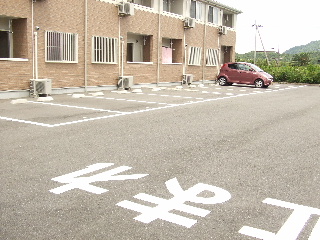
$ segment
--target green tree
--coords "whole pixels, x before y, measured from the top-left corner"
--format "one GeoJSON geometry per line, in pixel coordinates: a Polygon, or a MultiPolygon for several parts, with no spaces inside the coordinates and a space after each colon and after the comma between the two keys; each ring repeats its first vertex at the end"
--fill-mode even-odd
{"type": "Polygon", "coordinates": [[[309,53],[301,53],[293,55],[291,62],[292,65],[295,66],[305,66],[309,64],[311,62],[310,55],[309,53]]]}

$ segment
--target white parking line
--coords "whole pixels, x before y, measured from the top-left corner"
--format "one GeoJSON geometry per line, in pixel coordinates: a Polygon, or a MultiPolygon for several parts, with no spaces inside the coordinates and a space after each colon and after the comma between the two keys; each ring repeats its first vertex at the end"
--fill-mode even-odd
{"type": "Polygon", "coordinates": [[[28,103],[40,104],[47,105],[63,107],[72,108],[88,110],[103,112],[119,113],[123,113],[120,111],[111,110],[101,109],[85,107],[76,106],[70,105],[58,104],[54,103],[42,102],[28,101],[28,103]]]}
{"type": "Polygon", "coordinates": [[[17,122],[30,124],[35,125],[46,127],[51,127],[51,125],[50,124],[46,124],[37,122],[24,120],[11,118],[5,117],[1,117],[0,115],[0,119],[8,121],[17,122]]]}
{"type": "MultiPolygon", "coordinates": [[[[187,97],[176,96],[176,97],[187,98],[193,98],[201,101],[191,101],[179,104],[157,103],[165,106],[134,111],[132,112],[124,112],[112,110],[101,109],[85,107],[81,107],[77,106],[60,104],[44,102],[40,102],[28,101],[29,103],[49,105],[53,106],[73,108],[103,112],[116,113],[112,115],[110,115],[97,117],[93,118],[89,118],[73,121],[55,124],[48,124],[31,121],[12,118],[0,116],[1,120],[30,124],[45,127],[56,127],[74,124],[85,122],[98,120],[105,119],[122,116],[133,114],[159,110],[164,109],[182,106],[206,102],[215,101],[251,95],[254,95],[260,93],[264,93],[277,92],[282,90],[294,89],[292,88],[287,88],[283,89],[265,91],[261,92],[262,91],[257,91],[245,94],[241,94],[233,95],[233,93],[226,93],[227,97],[223,97],[208,99],[201,98],[187,97]]],[[[120,101],[126,101],[157,104],[156,102],[152,102],[132,100],[120,99],[120,101]]],[[[98,97],[99,99],[116,100],[116,98],[110,98],[98,97]]],[[[171,95],[157,95],[167,97],[171,95]]],[[[308,86],[306,85],[301,85],[300,88],[308,86]]],[[[212,92],[215,94],[221,94],[216,92],[212,92]]],[[[245,90],[239,90],[242,91],[247,91],[245,90]]]]}

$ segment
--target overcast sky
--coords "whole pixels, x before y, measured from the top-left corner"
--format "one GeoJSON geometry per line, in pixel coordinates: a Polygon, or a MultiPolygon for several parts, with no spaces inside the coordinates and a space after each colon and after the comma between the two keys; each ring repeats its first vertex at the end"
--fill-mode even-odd
{"type": "MultiPolygon", "coordinates": [[[[225,5],[241,10],[243,13],[238,15],[237,28],[237,36],[236,53],[246,53],[254,50],[255,42],[255,28],[251,26],[256,23],[259,25],[263,25],[259,29],[264,47],[267,51],[271,51],[273,47],[277,51],[279,47],[280,53],[281,53],[295,46],[304,45],[312,41],[320,40],[320,5],[318,1],[314,0],[295,1],[287,0],[216,0],[225,5]]],[[[263,50],[260,39],[257,33],[257,50],[263,50]]]]}

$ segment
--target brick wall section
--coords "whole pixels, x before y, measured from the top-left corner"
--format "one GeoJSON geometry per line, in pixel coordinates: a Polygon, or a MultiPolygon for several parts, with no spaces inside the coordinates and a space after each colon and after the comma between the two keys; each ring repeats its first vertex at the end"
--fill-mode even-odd
{"type": "Polygon", "coordinates": [[[152,36],[152,55],[150,60],[153,64],[126,63],[128,62],[124,61],[124,75],[130,75],[134,76],[134,83],[157,83],[157,72],[158,40],[158,16],[157,14],[140,10],[135,10],[135,16],[129,16],[123,17],[120,19],[121,27],[121,34],[124,38],[124,51],[126,54],[127,42],[127,33],[129,32],[137,34],[150,35],[152,36]]]}
{"type": "MultiPolygon", "coordinates": [[[[92,63],[92,50],[91,52],[92,44],[92,36],[98,36],[115,38],[119,38],[119,26],[118,9],[115,4],[110,4],[94,0],[90,0],[88,8],[88,61],[88,86],[107,85],[115,85],[117,82],[120,75],[120,64],[104,64],[92,63]]],[[[119,58],[117,62],[119,63],[119,58]]]]}
{"type": "Polygon", "coordinates": [[[1,0],[0,3],[0,15],[15,17],[23,18],[27,18],[31,17],[31,7],[32,1],[26,0],[1,0]]]}
{"type": "MultiPolygon", "coordinates": [[[[207,25],[206,30],[206,39],[203,43],[205,25],[197,23],[194,29],[183,29],[183,19],[161,15],[160,20],[161,29],[160,42],[158,36],[159,14],[137,9],[134,16],[118,17],[118,8],[115,4],[94,0],[88,0],[88,23],[87,54],[88,86],[107,85],[115,85],[121,73],[120,57],[117,64],[104,64],[92,63],[92,36],[119,38],[119,35],[123,37],[124,55],[124,75],[134,76],[134,83],[148,83],[181,81],[183,75],[185,54],[184,35],[186,44],[192,46],[218,49],[219,45],[228,46],[235,46],[235,32],[229,30],[227,35],[219,35],[217,27],[207,25]],[[151,64],[135,63],[126,63],[127,36],[128,32],[150,36],[151,48],[151,64]],[[181,64],[161,64],[161,54],[162,38],[179,39],[180,47],[174,46],[180,59],[181,64]],[[160,77],[158,80],[158,54],[160,63],[159,68],[160,77]]],[[[40,26],[38,33],[38,52],[39,78],[52,78],[53,87],[74,87],[85,86],[85,1],[73,0],[51,0],[49,1],[37,1],[34,5],[34,26],[40,26]],[[51,63],[45,62],[45,30],[78,34],[78,63],[51,63]]],[[[15,40],[24,39],[23,44],[15,50],[15,55],[26,58],[30,61],[22,62],[0,61],[0,90],[29,89],[29,81],[32,77],[32,41],[31,16],[32,0],[0,0],[0,15],[11,16],[28,19],[21,19],[19,25],[15,26],[17,30],[26,23],[27,34],[16,34],[15,40]]],[[[186,73],[194,74],[194,80],[215,79],[219,67],[195,66],[186,66],[186,73]]],[[[230,57],[234,58],[234,51],[230,57]]]]}
{"type": "Polygon", "coordinates": [[[26,0],[0,0],[0,15],[9,17],[18,18],[13,21],[13,39],[14,43],[20,43],[14,45],[14,57],[23,58],[27,58],[29,61],[22,61],[18,62],[14,61],[6,61],[0,60],[0,91],[5,90],[20,90],[29,89],[30,81],[32,77],[32,44],[31,15],[31,11],[32,1],[26,0]],[[25,28],[21,33],[20,28],[25,28]]]}
{"type": "Polygon", "coordinates": [[[52,79],[52,88],[61,87],[75,87],[84,86],[84,5],[84,1],[72,0],[64,1],[66,0],[51,0],[49,1],[40,1],[36,2],[34,11],[35,17],[35,26],[39,26],[41,28],[38,32],[38,54],[39,78],[47,78],[52,79]],[[78,33],[78,63],[53,63],[45,62],[45,30],[50,31],[56,31],[68,33],[78,33]]]}

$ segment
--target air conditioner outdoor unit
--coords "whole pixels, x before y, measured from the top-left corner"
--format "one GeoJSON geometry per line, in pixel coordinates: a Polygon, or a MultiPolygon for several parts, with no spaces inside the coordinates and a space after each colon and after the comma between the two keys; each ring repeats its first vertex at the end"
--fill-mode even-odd
{"type": "Polygon", "coordinates": [[[52,83],[51,79],[32,79],[31,82],[30,95],[35,95],[33,96],[44,94],[46,95],[51,94],[52,90],[52,83]]]}
{"type": "Polygon", "coordinates": [[[227,27],[225,26],[219,26],[219,34],[226,35],[227,33],[227,27]]]}
{"type": "Polygon", "coordinates": [[[185,74],[183,75],[182,84],[186,84],[190,85],[192,83],[193,79],[193,74],[185,74]]]}
{"type": "Polygon", "coordinates": [[[133,76],[120,76],[119,79],[118,84],[118,88],[122,88],[128,90],[126,89],[131,89],[131,88],[133,85],[133,76]]]}
{"type": "Polygon", "coordinates": [[[184,21],[184,28],[194,28],[195,26],[195,19],[193,18],[186,18],[184,21]]]}
{"type": "Polygon", "coordinates": [[[134,5],[132,3],[126,2],[121,2],[118,6],[118,12],[120,16],[126,16],[126,15],[130,16],[134,15],[134,5]]]}

